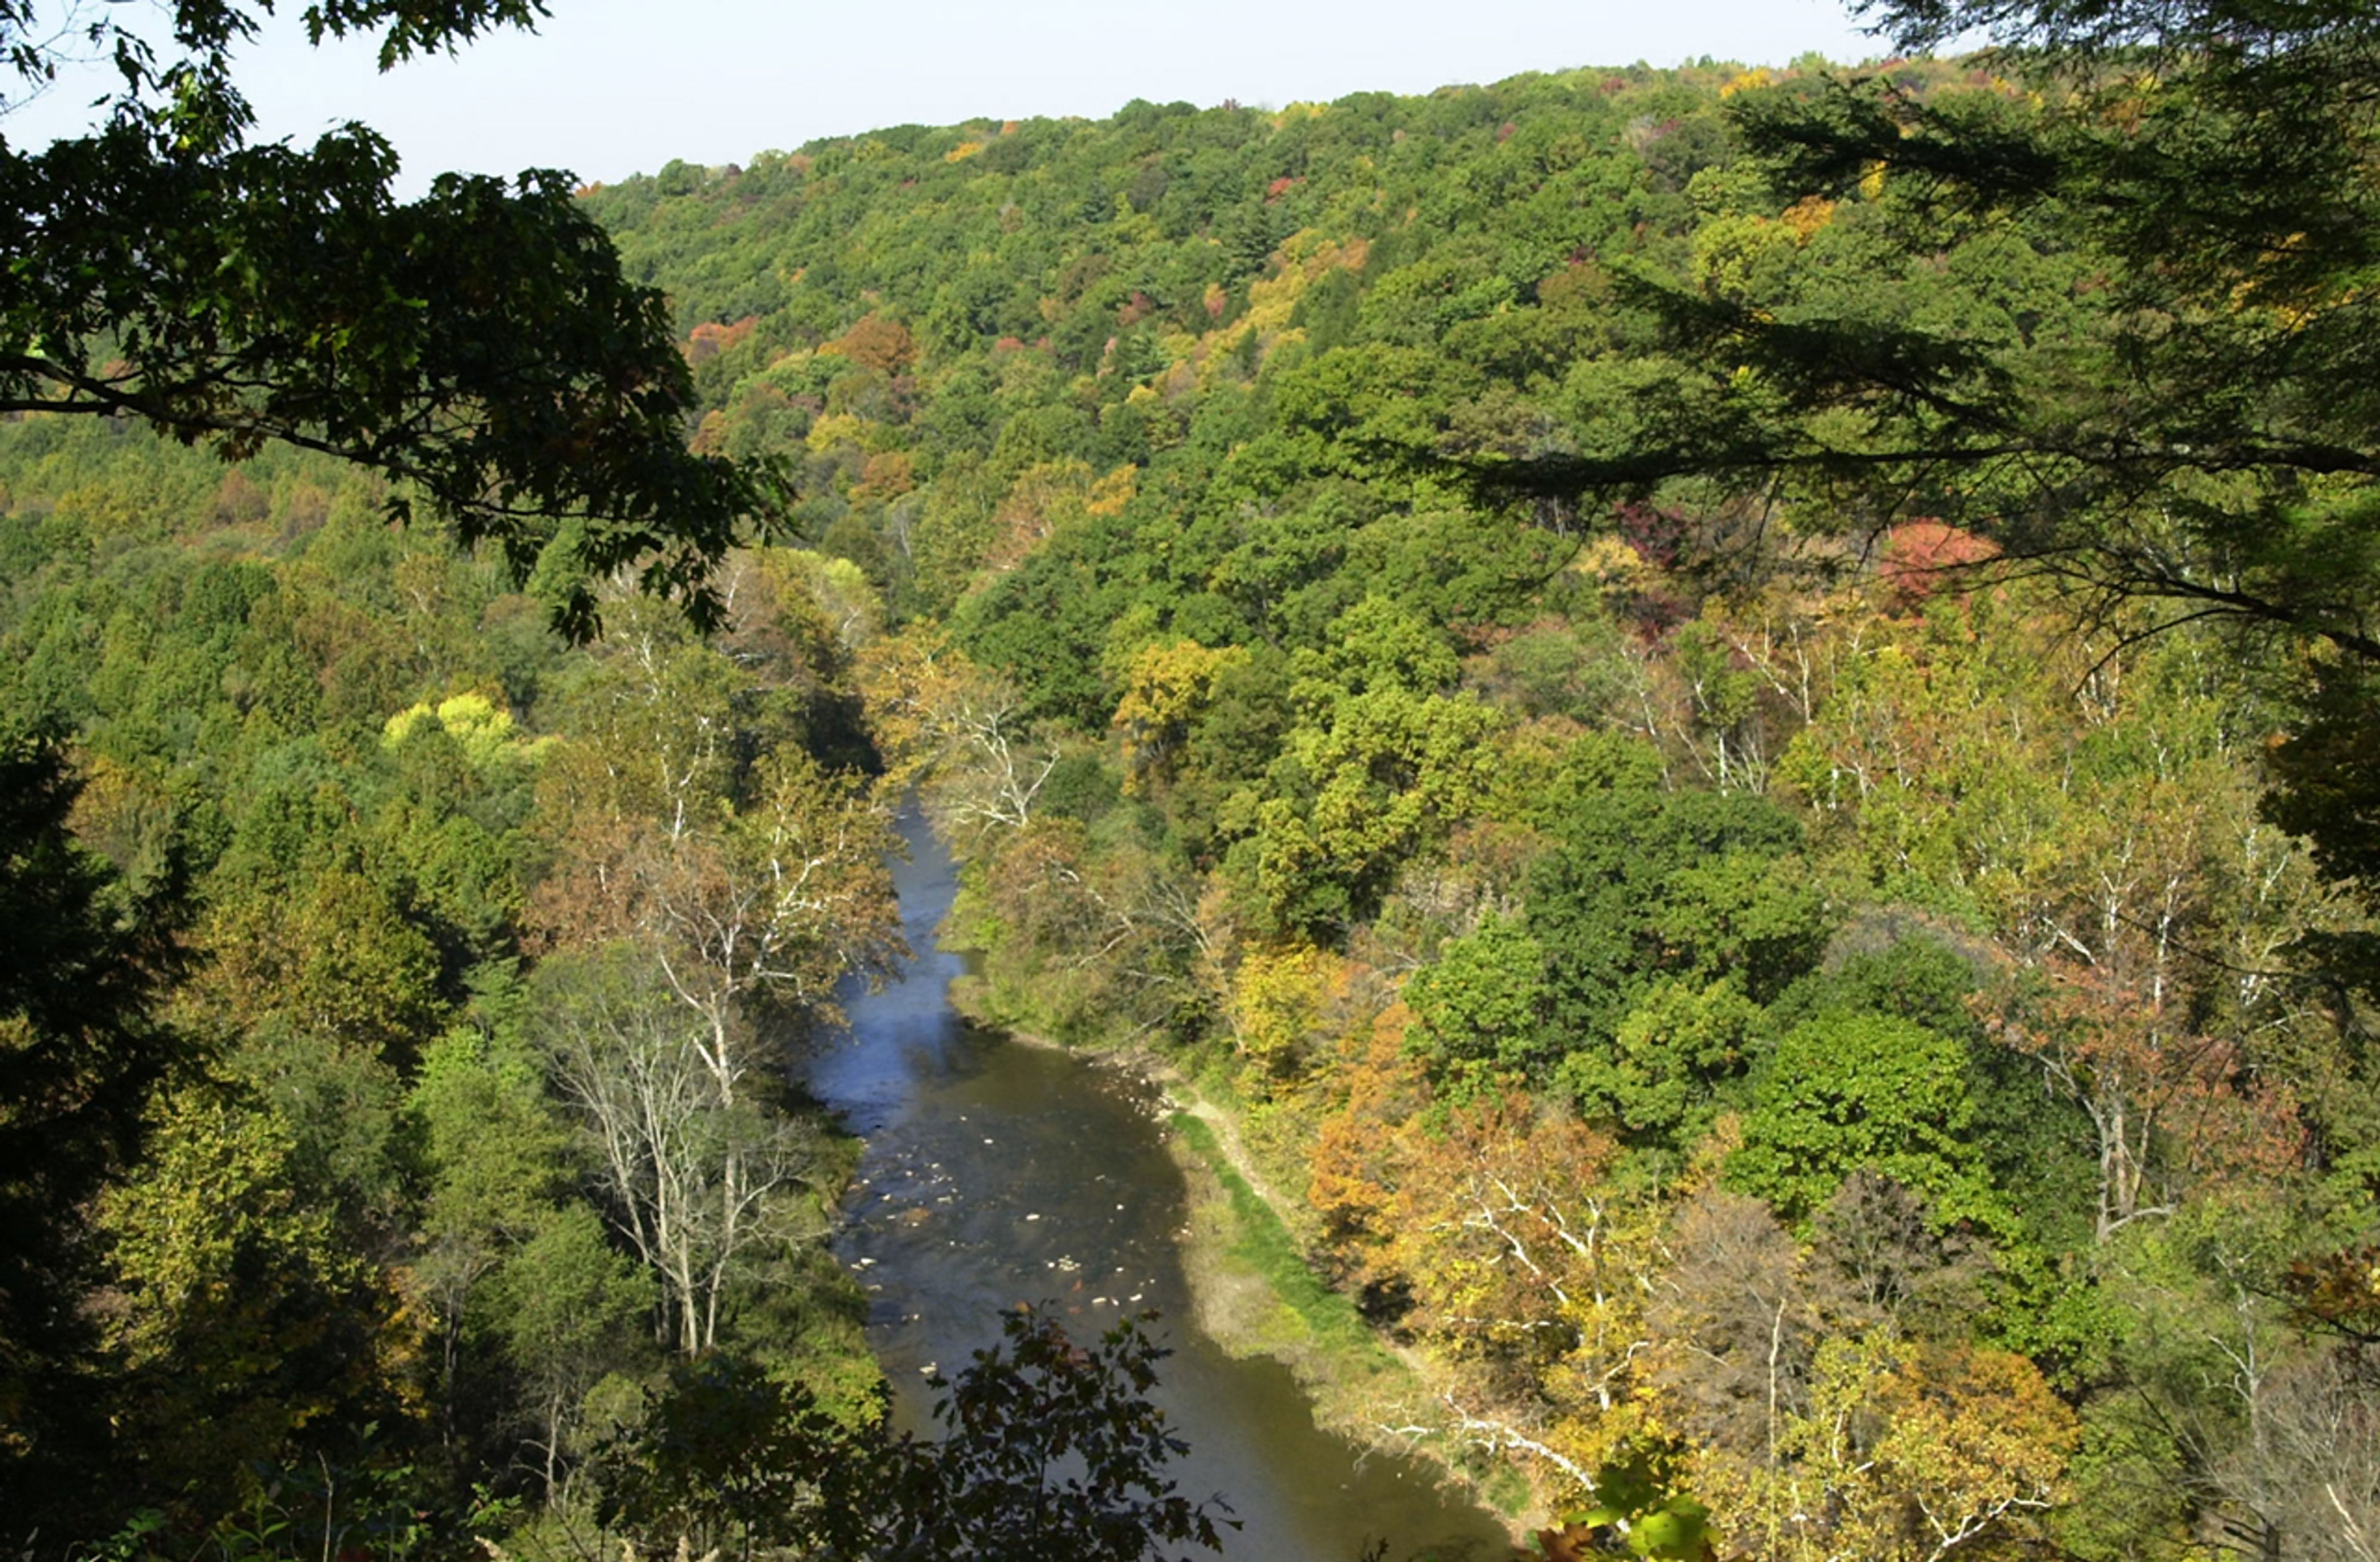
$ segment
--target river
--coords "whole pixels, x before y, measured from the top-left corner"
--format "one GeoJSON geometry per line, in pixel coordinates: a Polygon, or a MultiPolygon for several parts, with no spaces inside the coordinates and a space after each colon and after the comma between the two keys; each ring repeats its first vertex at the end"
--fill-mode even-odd
{"type": "Polygon", "coordinates": [[[1157,1336],[1174,1351],[1161,1365],[1158,1398],[1191,1451],[1172,1469],[1187,1496],[1220,1495],[1243,1525],[1221,1554],[1232,1562],[1354,1562],[1369,1543],[1386,1542],[1389,1556],[1489,1559],[1510,1555],[1501,1529],[1486,1514],[1439,1491],[1425,1465],[1365,1450],[1317,1427],[1305,1397],[1279,1362],[1232,1358],[1196,1329],[1177,1243],[1185,1223],[1185,1181],[1165,1148],[1159,1103],[1140,1080],[1059,1052],[1015,1043],[965,1023],[947,1003],[947,986],[965,966],[933,940],[955,889],[952,864],[941,845],[914,816],[902,826],[911,857],[894,871],[907,936],[917,956],[897,982],[849,997],[851,1037],[813,1060],[810,1088],[868,1141],[836,1250],[869,1290],[871,1343],[894,1382],[905,1425],[920,1423],[927,1372],[954,1373],[998,1337],[997,1312],[1021,1301],[1053,1302],[1073,1331],[1095,1335],[1127,1312],[1158,1311],[1157,1336]]]}

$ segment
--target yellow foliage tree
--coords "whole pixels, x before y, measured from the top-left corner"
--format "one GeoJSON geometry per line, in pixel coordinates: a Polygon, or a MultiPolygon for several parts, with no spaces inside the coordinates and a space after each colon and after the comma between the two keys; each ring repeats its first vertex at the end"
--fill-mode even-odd
{"type": "Polygon", "coordinates": [[[1770,1469],[1706,1453],[1694,1465],[1693,1486],[1720,1514],[1719,1528],[1753,1554],[1782,1562],[1834,1562],[1840,1557],[1904,1562],[2034,1555],[2038,1544],[2034,1521],[2058,1500],[2067,1466],[2079,1440],[2079,1422],[2028,1360],[2014,1353],[1966,1343],[1916,1343],[1880,1328],[1819,1345],[1806,1411],[1787,1419],[1770,1469]]]}
{"type": "Polygon", "coordinates": [[[1345,984],[1344,962],[1309,945],[1297,942],[1272,949],[1252,948],[1243,958],[1233,981],[1229,1016],[1240,1051],[1269,1080],[1281,1080],[1296,1074],[1316,1036],[1333,990],[1345,984]]]}
{"type": "Polygon", "coordinates": [[[1172,757],[1186,735],[1190,720],[1210,696],[1219,675],[1245,658],[1245,653],[1236,646],[1211,650],[1191,640],[1143,646],[1129,658],[1124,691],[1111,722],[1119,736],[1126,774],[1123,789],[1130,795],[1144,795],[1171,779],[1172,757]]]}

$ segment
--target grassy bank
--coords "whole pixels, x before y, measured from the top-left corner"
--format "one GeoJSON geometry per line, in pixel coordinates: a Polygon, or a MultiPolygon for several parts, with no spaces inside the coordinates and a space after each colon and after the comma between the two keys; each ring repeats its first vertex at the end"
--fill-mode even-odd
{"type": "Polygon", "coordinates": [[[1348,1299],[1316,1274],[1270,1202],[1250,1181],[1208,1114],[1212,1106],[1172,1113],[1172,1144],[1189,1185],[1189,1231],[1182,1251],[1203,1331],[1234,1354],[1271,1356],[1288,1365],[1311,1400],[1318,1422],[1362,1441],[1422,1455],[1436,1461],[1474,1497],[1514,1522],[1532,1499],[1525,1481],[1509,1466],[1482,1460],[1436,1436],[1416,1441],[1394,1430],[1431,1424],[1430,1392],[1421,1372],[1390,1348],[1348,1299]]]}
{"type": "Polygon", "coordinates": [[[1430,1459],[1478,1501],[1514,1524],[1532,1501],[1526,1482],[1512,1469],[1439,1435],[1419,1433],[1444,1421],[1425,1363],[1415,1361],[1371,1324],[1350,1299],[1317,1273],[1283,1214],[1284,1189],[1266,1186],[1267,1173],[1242,1134],[1247,1121],[1228,1080],[1185,1071],[1186,1059],[1108,1032],[1069,1034],[1033,1005],[971,972],[950,983],[948,1001],[966,1019],[1026,1045],[1056,1047],[1136,1072],[1164,1091],[1173,1109],[1167,1143],[1186,1179],[1188,1220],[1179,1249],[1200,1331],[1234,1356],[1272,1358],[1291,1369],[1320,1423],[1364,1444],[1430,1459]]]}
{"type": "Polygon", "coordinates": [[[1193,1185],[1208,1180],[1221,1198],[1193,1199],[1193,1238],[1205,1229],[1213,1233],[1209,1251],[1190,1255],[1198,1270],[1229,1263],[1260,1282],[1270,1302],[1263,1310],[1237,1307],[1228,1321],[1235,1335],[1245,1331],[1258,1337],[1241,1339],[1217,1333],[1229,1348],[1277,1355],[1299,1370],[1299,1375],[1373,1388],[1410,1376],[1382,1347],[1353,1304],[1313,1272],[1278,1215],[1232,1164],[1211,1124],[1191,1111],[1177,1111],[1170,1122],[1195,1161],[1193,1185]]]}

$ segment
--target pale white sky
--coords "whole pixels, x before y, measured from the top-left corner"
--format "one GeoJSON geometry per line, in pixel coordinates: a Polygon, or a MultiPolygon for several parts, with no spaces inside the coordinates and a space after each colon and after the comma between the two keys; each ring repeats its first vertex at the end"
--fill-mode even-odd
{"type": "MultiPolygon", "coordinates": [[[[528,165],[561,166],[601,181],[656,169],[673,158],[708,165],[744,161],[756,152],[901,123],[951,124],[972,117],[1106,116],[1132,99],[1273,105],[1374,90],[1403,93],[1586,65],[1674,64],[1701,55],[1777,65],[1809,50],[1849,63],[1881,53],[1838,0],[1220,0],[1161,7],[1079,0],[907,0],[892,6],[824,0],[560,0],[536,35],[498,34],[451,58],[419,60],[379,77],[365,44],[308,50],[293,19],[303,0],[280,0],[284,17],[242,59],[238,77],[260,113],[261,137],[310,139],[333,124],[359,118],[390,138],[404,158],[407,193],[445,168],[508,175],[528,165]]],[[[82,127],[85,103],[109,83],[92,76],[0,118],[0,136],[25,146],[82,127]]]]}

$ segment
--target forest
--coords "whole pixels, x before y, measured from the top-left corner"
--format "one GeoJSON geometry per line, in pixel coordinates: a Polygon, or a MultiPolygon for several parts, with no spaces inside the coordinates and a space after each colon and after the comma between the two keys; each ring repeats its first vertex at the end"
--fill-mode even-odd
{"type": "MultiPolygon", "coordinates": [[[[536,338],[589,300],[666,341],[668,363],[589,370],[540,417],[451,428],[418,459],[327,387],[244,411],[202,373],[159,390],[165,324],[117,324],[71,372],[0,366],[0,1540],[29,1557],[1188,1556],[1232,1541],[1166,1484],[1156,1348],[1134,1327],[1076,1342],[1028,1312],[951,1386],[940,1439],[893,1436],[856,1287],[826,1248],[857,1145],[793,1083],[853,990],[905,958],[886,858],[909,799],[960,855],[967,1007],[988,1024],[1162,1068],[1231,1119],[1307,1269],[1412,1366],[1357,1417],[1509,1491],[1544,1557],[2374,1561],[2380,1554],[2380,732],[2379,21],[2352,6],[1894,4],[1887,63],[1594,68],[1270,109],[1131,103],[1108,118],[906,126],[521,201],[609,244],[559,298],[529,281],[472,302],[536,338]],[[1054,1496],[1037,1460],[1055,1448],[1089,1472],[1054,1496]]],[[[20,272],[0,293],[12,343],[43,336],[20,272]]],[[[158,286],[161,322],[213,308],[158,286]]],[[[471,351],[425,336],[386,364],[471,351]]]]}

